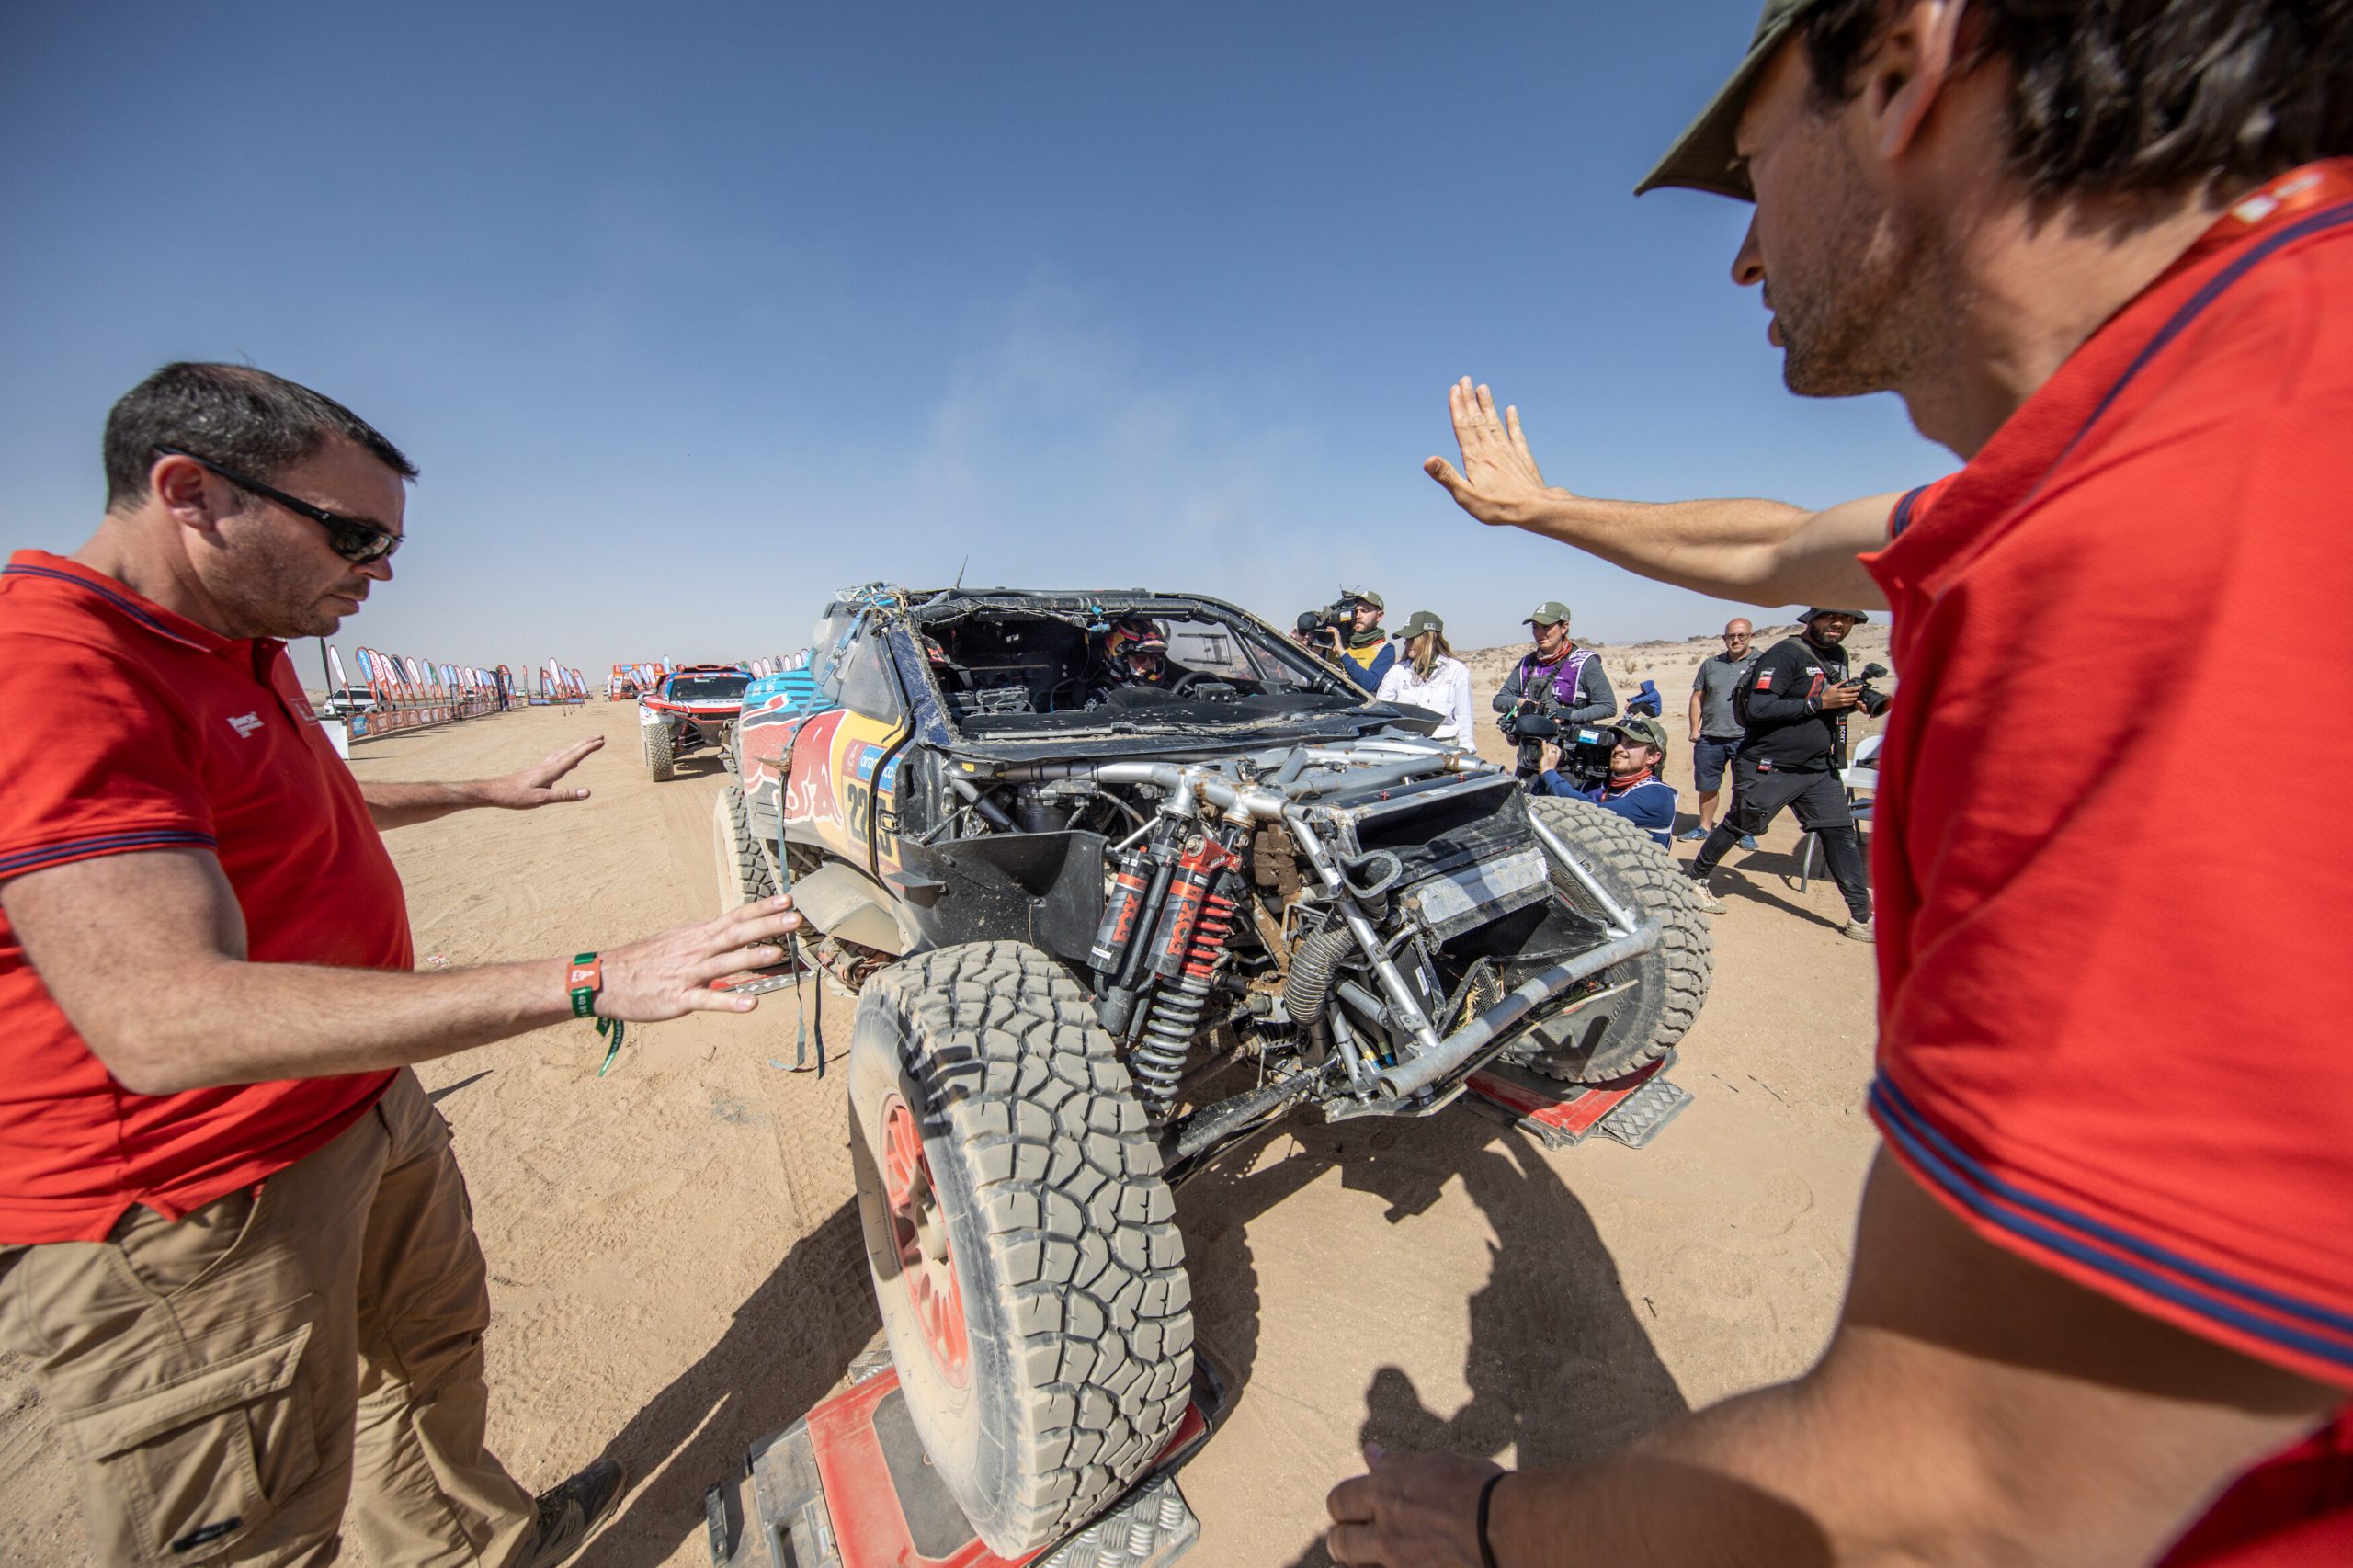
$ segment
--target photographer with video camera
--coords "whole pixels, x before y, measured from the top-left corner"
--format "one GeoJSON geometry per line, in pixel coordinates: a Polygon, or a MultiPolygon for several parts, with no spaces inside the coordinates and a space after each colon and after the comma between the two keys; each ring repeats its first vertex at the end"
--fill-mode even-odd
{"type": "Polygon", "coordinates": [[[1583,798],[1643,828],[1663,849],[1670,847],[1678,792],[1660,777],[1668,743],[1665,729],[1655,718],[1631,713],[1598,731],[1608,749],[1606,778],[1594,785],[1558,771],[1564,757],[1563,746],[1553,741],[1541,742],[1542,770],[1531,785],[1532,793],[1583,798]]]}
{"type": "Polygon", "coordinates": [[[1519,661],[1492,700],[1502,732],[1518,746],[1516,771],[1522,779],[1533,778],[1542,770],[1541,741],[1550,734],[1521,733],[1523,720],[1544,718],[1553,728],[1606,722],[1617,710],[1616,699],[1597,655],[1590,650],[1577,648],[1571,640],[1569,608],[1558,601],[1545,601],[1524,622],[1531,628],[1533,650],[1519,661]]]}
{"type": "Polygon", "coordinates": [[[1702,845],[1688,871],[1708,904],[1718,908],[1705,883],[1717,864],[1743,836],[1761,834],[1783,807],[1793,808],[1802,830],[1818,833],[1832,874],[1851,914],[1841,934],[1859,941],[1873,940],[1872,903],[1859,836],[1838,770],[1846,756],[1845,724],[1849,710],[1881,714],[1892,699],[1868,684],[1888,672],[1874,664],[1850,678],[1844,641],[1854,626],[1870,619],[1864,610],[1816,608],[1807,610],[1801,636],[1785,639],[1759,656],[1734,697],[1735,712],[1744,724],[1743,743],[1733,763],[1733,806],[1702,845]]]}
{"type": "Polygon", "coordinates": [[[1337,600],[1323,608],[1302,613],[1296,620],[1295,638],[1305,647],[1336,666],[1369,694],[1378,691],[1382,680],[1397,661],[1397,651],[1380,624],[1386,604],[1381,595],[1370,590],[1343,588],[1337,600]]]}

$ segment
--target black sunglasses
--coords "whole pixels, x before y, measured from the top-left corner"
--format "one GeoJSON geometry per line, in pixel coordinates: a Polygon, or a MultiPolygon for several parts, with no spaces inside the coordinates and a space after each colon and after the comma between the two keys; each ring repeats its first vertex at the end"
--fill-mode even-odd
{"type": "Polygon", "coordinates": [[[339,556],[358,565],[386,558],[400,547],[404,538],[372,521],[346,516],[299,499],[267,484],[237,472],[193,452],[172,446],[157,446],[155,452],[187,458],[231,483],[278,505],[327,528],[330,546],[339,556]]]}

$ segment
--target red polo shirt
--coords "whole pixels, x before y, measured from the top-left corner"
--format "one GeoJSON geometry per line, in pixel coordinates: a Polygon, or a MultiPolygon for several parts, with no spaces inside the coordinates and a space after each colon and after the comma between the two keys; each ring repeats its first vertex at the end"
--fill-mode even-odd
{"type": "MultiPolygon", "coordinates": [[[[407,970],[414,960],[402,885],[352,777],[322,733],[278,642],[226,640],[145,600],[114,579],[45,551],[23,551],[0,574],[0,879],[102,855],[199,848],[216,856],[243,910],[250,960],[407,970]]],[[[128,1207],[142,1204],[171,1219],[272,1174],[331,1140],[372,1104],[392,1075],[380,1073],[142,1096],[123,1088],[99,1063],[50,996],[4,913],[0,913],[0,1244],[104,1239],[128,1207]]],[[[123,955],[120,983],[141,984],[137,952],[123,955]]],[[[158,992],[151,1006],[167,1010],[175,1000],[158,992]]]]}
{"type": "MultiPolygon", "coordinates": [[[[2353,846],[2332,805],[2302,821],[2300,802],[2353,778],[2353,728],[2341,717],[2344,625],[2353,597],[2353,159],[2301,170],[2252,197],[2075,352],[1962,471],[1900,504],[1890,546],[1866,561],[1894,608],[1894,656],[1905,677],[1881,752],[1874,869],[1880,898],[1881,1045],[1871,1109],[1893,1151],[1926,1187],[1989,1240],[2137,1309],[2314,1379],[2353,1387],[2353,846]]],[[[2227,1500],[2179,1562],[2353,1562],[2353,1473],[2343,1428],[2302,1456],[2302,1480],[2227,1500]]]]}

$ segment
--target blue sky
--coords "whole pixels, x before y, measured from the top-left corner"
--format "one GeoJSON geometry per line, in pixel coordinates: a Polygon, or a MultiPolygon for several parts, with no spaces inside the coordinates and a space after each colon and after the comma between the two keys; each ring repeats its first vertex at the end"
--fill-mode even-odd
{"type": "Polygon", "coordinates": [[[1519,404],[1550,479],[1587,493],[1650,499],[1759,494],[1811,505],[1922,482],[1953,462],[1914,435],[1893,399],[1804,403],[1784,393],[1758,301],[1726,279],[1747,209],[1688,192],[1632,199],[1630,187],[1735,62],[1756,17],[1753,0],[1603,5],[1042,5],[946,6],[12,5],[0,15],[0,547],[74,548],[100,509],[97,433],[112,399],[172,358],[243,358],[330,392],[381,426],[421,464],[397,577],[336,640],[462,664],[727,657],[797,649],[827,590],[863,580],[982,584],[1174,586],[1228,597],[1279,620],[1357,582],[1446,617],[1460,646],[1507,642],[1538,598],[1566,598],[1585,636],[1611,641],[1711,631],[1727,608],[1465,517],[1417,469],[1447,438],[1444,388],[1468,372],[1519,404]]]}

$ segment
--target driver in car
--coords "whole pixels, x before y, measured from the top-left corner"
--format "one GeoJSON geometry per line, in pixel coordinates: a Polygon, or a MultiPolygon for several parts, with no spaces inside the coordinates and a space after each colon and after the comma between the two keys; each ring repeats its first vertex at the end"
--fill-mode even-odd
{"type": "Polygon", "coordinates": [[[1109,700],[1113,690],[1122,687],[1145,687],[1168,691],[1188,672],[1167,659],[1167,635],[1159,624],[1142,616],[1127,616],[1114,622],[1103,636],[1098,668],[1087,694],[1087,707],[1098,706],[1109,700]]]}

